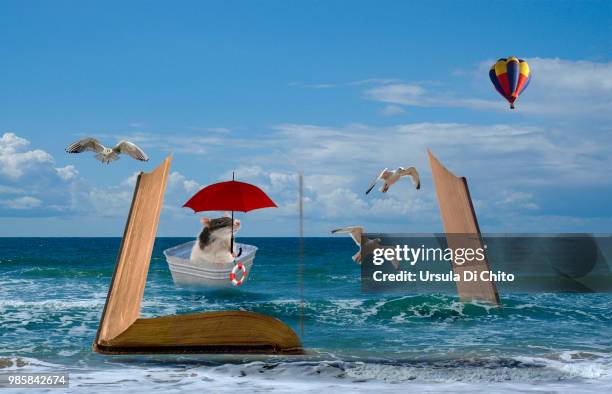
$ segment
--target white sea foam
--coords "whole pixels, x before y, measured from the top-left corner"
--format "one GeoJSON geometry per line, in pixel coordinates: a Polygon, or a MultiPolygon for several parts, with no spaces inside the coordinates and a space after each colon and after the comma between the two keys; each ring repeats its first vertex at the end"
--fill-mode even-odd
{"type": "Polygon", "coordinates": [[[100,308],[104,306],[105,300],[103,299],[87,299],[85,300],[52,300],[34,301],[12,300],[0,300],[0,308],[31,309],[35,309],[37,308],[50,310],[63,311],[71,309],[85,309],[100,308]]]}
{"type": "MultiPolygon", "coordinates": [[[[96,370],[74,370],[70,372],[71,384],[68,393],[94,393],[121,392],[140,393],[153,391],[198,393],[203,392],[233,392],[309,393],[334,392],[339,393],[352,392],[363,393],[380,392],[384,393],[407,392],[442,392],[465,393],[480,392],[497,393],[534,392],[600,393],[612,390],[612,380],[609,373],[592,373],[594,366],[581,363],[573,364],[575,368],[570,371],[554,367],[550,360],[534,360],[524,360],[526,366],[493,368],[489,365],[478,366],[406,365],[397,365],[359,362],[351,363],[332,361],[306,362],[283,362],[275,363],[259,361],[242,364],[225,364],[217,366],[178,365],[148,367],[125,364],[118,368],[113,367],[96,370]]],[[[22,373],[33,368],[38,372],[54,369],[57,365],[27,359],[27,365],[20,367],[22,373]]],[[[560,365],[569,365],[559,361],[560,365]]]]}

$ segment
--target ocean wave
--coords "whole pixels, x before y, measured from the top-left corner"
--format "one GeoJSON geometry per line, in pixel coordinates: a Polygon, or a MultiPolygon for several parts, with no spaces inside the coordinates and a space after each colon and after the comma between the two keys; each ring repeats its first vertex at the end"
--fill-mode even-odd
{"type": "MultiPolygon", "coordinates": [[[[414,295],[379,299],[367,299],[363,298],[315,300],[309,299],[304,300],[305,315],[312,317],[330,324],[367,324],[377,321],[381,323],[403,323],[422,320],[439,321],[494,319],[498,318],[506,319],[515,315],[520,316],[530,316],[535,315],[541,318],[556,316],[560,313],[577,315],[598,320],[607,320],[608,316],[604,314],[578,312],[570,308],[562,311],[558,308],[518,302],[510,302],[501,308],[489,304],[473,302],[469,303],[460,302],[456,297],[441,295],[414,295]]],[[[260,312],[295,318],[301,313],[301,301],[296,299],[279,299],[266,302],[259,302],[225,303],[226,306],[240,305],[245,309],[252,309],[260,312]]]]}
{"type": "Polygon", "coordinates": [[[23,310],[40,309],[58,311],[68,311],[74,309],[99,309],[103,307],[106,299],[63,300],[53,299],[51,300],[34,301],[14,300],[0,300],[0,308],[9,308],[23,310]]]}
{"type": "Polygon", "coordinates": [[[18,357],[0,357],[0,371],[3,373],[10,371],[27,369],[27,371],[36,372],[43,372],[49,369],[65,369],[65,367],[59,364],[52,363],[40,360],[35,358],[25,357],[18,357]]]}
{"type": "MultiPolygon", "coordinates": [[[[70,371],[70,392],[81,392],[98,393],[111,391],[124,392],[147,392],[151,390],[191,392],[258,392],[263,391],[275,393],[304,392],[404,392],[408,391],[427,392],[479,392],[500,393],[522,391],[548,391],[573,393],[603,391],[612,387],[609,359],[575,360],[571,363],[547,359],[485,358],[481,359],[446,360],[396,363],[329,360],[309,361],[285,361],[279,360],[226,363],[222,364],[176,361],[171,360],[144,363],[140,360],[112,362],[106,367],[94,371],[79,369],[70,371]]],[[[20,368],[26,369],[34,364],[38,372],[59,367],[29,359],[20,363],[20,368]]]]}
{"type": "Polygon", "coordinates": [[[66,266],[61,268],[56,265],[51,265],[47,266],[43,265],[23,265],[15,264],[15,268],[10,270],[4,271],[3,274],[10,275],[17,275],[22,278],[27,279],[37,279],[42,278],[46,279],[53,278],[66,278],[70,279],[79,278],[107,278],[112,276],[113,271],[112,267],[102,270],[96,267],[76,266],[66,266]]]}

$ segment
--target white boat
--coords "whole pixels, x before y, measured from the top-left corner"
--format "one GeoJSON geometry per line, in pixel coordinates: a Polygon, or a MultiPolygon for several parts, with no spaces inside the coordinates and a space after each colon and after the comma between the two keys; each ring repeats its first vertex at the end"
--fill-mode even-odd
{"type": "MultiPolygon", "coordinates": [[[[195,241],[191,241],[168,249],[163,252],[168,264],[175,284],[186,286],[211,287],[235,287],[230,278],[230,275],[235,265],[233,262],[224,263],[212,262],[204,262],[200,261],[196,262],[190,260],[191,251],[195,241]]],[[[237,262],[241,262],[244,266],[246,271],[242,283],[248,279],[253,263],[257,249],[257,246],[235,243],[235,250],[242,249],[242,253],[237,258],[237,262]]],[[[240,278],[240,272],[236,275],[240,278]]]]}

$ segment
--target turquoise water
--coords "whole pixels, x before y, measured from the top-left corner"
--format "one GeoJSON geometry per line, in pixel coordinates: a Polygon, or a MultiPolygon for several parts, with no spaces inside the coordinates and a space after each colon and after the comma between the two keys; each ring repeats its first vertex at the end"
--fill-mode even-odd
{"type": "MultiPolygon", "coordinates": [[[[88,239],[79,238],[21,239],[0,238],[0,372],[65,370],[71,373],[71,392],[107,392],[109,387],[126,391],[234,391],[242,389],[283,392],[332,390],[343,391],[402,391],[409,388],[424,391],[471,391],[482,389],[491,392],[536,391],[599,392],[612,389],[612,294],[502,294],[504,308],[459,303],[456,297],[445,295],[389,295],[361,294],[360,269],[351,259],[356,247],[349,238],[310,238],[305,241],[304,299],[305,306],[303,343],[310,353],[301,357],[101,356],[90,351],[111,278],[120,240],[112,238],[88,239]]],[[[175,287],[161,251],[191,239],[161,238],[156,242],[141,313],[146,316],[226,309],[250,310],[278,317],[300,334],[300,309],[297,238],[243,238],[238,241],[258,246],[259,250],[248,282],[238,290],[197,291],[175,287]]]]}

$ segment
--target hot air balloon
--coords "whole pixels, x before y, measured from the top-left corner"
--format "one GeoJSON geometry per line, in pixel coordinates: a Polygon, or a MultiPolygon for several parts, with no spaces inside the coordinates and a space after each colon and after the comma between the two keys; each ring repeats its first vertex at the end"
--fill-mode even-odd
{"type": "Polygon", "coordinates": [[[524,60],[513,57],[499,59],[490,69],[489,74],[491,80],[495,88],[510,104],[510,108],[514,109],[514,103],[518,97],[527,87],[531,79],[531,75],[528,63],[524,60]]]}

